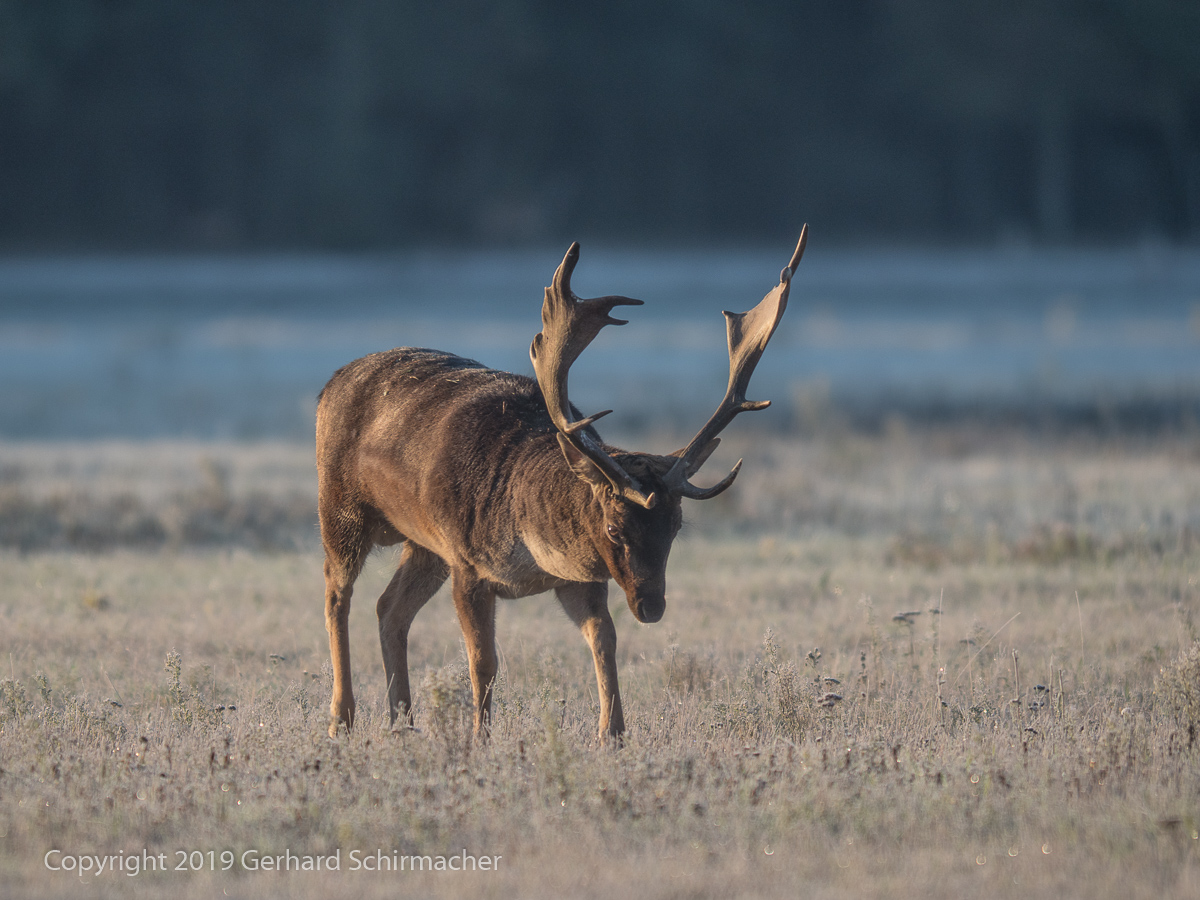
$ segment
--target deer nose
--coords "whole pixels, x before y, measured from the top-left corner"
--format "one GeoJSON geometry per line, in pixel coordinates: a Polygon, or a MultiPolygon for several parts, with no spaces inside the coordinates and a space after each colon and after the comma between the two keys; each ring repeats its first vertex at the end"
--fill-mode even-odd
{"type": "Polygon", "coordinates": [[[666,601],[663,595],[637,598],[631,605],[633,613],[639,622],[646,624],[651,624],[660,621],[665,612],[666,601]]]}

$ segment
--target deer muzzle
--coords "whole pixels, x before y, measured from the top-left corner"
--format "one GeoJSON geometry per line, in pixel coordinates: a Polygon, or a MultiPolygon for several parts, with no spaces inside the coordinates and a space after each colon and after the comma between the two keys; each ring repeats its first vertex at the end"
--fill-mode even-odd
{"type": "Polygon", "coordinates": [[[637,620],[644,624],[651,624],[660,621],[665,613],[666,599],[664,593],[656,593],[638,596],[627,595],[630,608],[637,620]]]}

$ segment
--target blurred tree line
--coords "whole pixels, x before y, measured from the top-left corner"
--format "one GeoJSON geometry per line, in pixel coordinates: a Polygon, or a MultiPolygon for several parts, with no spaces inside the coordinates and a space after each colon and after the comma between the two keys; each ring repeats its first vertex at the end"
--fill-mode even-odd
{"type": "Polygon", "coordinates": [[[1200,5],[1193,0],[673,0],[572,4],[543,0],[444,0],[438,4],[374,0],[0,0],[0,246],[10,249],[75,248],[373,248],[447,241],[511,243],[593,237],[615,242],[753,239],[794,233],[801,219],[820,224],[821,234],[849,241],[1078,241],[1200,237],[1200,5]]]}

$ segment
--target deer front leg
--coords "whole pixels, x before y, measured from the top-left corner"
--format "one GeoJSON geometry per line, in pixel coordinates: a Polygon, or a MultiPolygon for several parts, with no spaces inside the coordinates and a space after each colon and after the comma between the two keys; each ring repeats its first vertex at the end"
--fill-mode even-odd
{"type": "Polygon", "coordinates": [[[379,599],[377,605],[380,638],[388,693],[390,724],[394,726],[398,715],[404,715],[407,724],[412,725],[411,693],[407,655],[408,636],[411,624],[416,615],[438,590],[448,576],[448,569],[440,557],[408,541],[403,549],[398,569],[379,599]]]}
{"type": "Polygon", "coordinates": [[[600,701],[599,733],[601,740],[619,737],[625,729],[619,692],[616,659],[616,632],[607,604],[607,583],[577,583],[558,588],[556,594],[565,611],[580,629],[592,650],[600,701]]]}
{"type": "Polygon", "coordinates": [[[457,569],[452,572],[452,588],[453,598],[466,645],[475,706],[474,731],[476,737],[485,741],[489,730],[493,685],[497,670],[497,658],[495,646],[495,595],[490,585],[479,579],[471,570],[457,569]]]}

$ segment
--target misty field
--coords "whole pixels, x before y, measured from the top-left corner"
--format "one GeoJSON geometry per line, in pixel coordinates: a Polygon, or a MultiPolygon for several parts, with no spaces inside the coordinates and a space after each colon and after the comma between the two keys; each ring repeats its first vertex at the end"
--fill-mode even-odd
{"type": "MultiPolygon", "coordinates": [[[[656,626],[638,626],[616,587],[610,588],[628,733],[621,749],[597,742],[596,688],[588,648],[549,595],[499,604],[494,736],[484,747],[469,742],[469,687],[456,618],[445,588],[415,621],[410,649],[417,729],[389,732],[373,604],[395,564],[392,551],[374,554],[358,584],[350,623],[359,719],[352,735],[326,737],[330,683],[311,448],[287,444],[0,444],[0,880],[6,896],[461,897],[1197,897],[1200,888],[1200,437],[1036,436],[1027,430],[908,429],[896,423],[875,437],[834,429],[820,437],[734,436],[709,466],[715,473],[745,455],[739,483],[719,500],[684,508],[691,520],[671,554],[666,617],[656,626]],[[489,871],[408,871],[463,854],[500,859],[489,871]],[[262,858],[291,854],[300,866],[339,861],[337,871],[264,871],[262,858]],[[370,867],[404,859],[405,871],[366,871],[370,867]],[[168,870],[130,872],[152,856],[168,870]],[[101,856],[109,869],[78,874],[101,856]]],[[[671,436],[642,434],[625,444],[668,451],[671,436]]]]}

